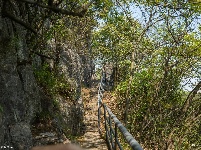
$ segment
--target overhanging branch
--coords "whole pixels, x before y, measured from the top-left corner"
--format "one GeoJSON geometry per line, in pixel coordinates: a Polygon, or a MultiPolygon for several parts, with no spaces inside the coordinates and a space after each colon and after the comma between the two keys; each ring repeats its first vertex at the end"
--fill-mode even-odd
{"type": "MultiPolygon", "coordinates": [[[[54,12],[57,13],[68,15],[73,16],[83,17],[87,11],[89,5],[86,6],[88,7],[84,7],[81,11],[76,12],[70,11],[63,9],[62,9],[52,6],[45,5],[37,2],[38,1],[26,0],[16,0],[19,1],[24,2],[30,4],[34,4],[40,7],[44,8],[49,9],[54,12]]],[[[90,2],[89,4],[91,4],[90,2]]]]}
{"type": "Polygon", "coordinates": [[[36,30],[33,29],[29,24],[24,22],[15,16],[5,11],[2,12],[4,16],[9,18],[17,23],[18,23],[23,26],[27,29],[31,31],[36,34],[37,34],[36,30]]]}

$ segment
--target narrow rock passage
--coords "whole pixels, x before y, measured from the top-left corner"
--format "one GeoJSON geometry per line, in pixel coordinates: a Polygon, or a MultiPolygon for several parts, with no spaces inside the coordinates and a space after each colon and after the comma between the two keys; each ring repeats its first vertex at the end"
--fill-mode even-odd
{"type": "Polygon", "coordinates": [[[100,136],[99,132],[98,131],[98,123],[97,108],[98,110],[97,101],[97,87],[92,87],[94,88],[87,89],[83,89],[82,94],[83,92],[83,98],[85,110],[85,118],[84,123],[85,121],[86,129],[85,134],[77,139],[78,143],[83,147],[81,148],[92,150],[108,150],[106,143],[100,136]]]}

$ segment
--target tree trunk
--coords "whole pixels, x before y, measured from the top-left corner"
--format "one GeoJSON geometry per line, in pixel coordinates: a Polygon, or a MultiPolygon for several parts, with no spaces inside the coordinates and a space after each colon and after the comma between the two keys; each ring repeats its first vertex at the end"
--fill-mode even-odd
{"type": "Polygon", "coordinates": [[[126,96],[127,94],[126,98],[127,96],[126,100],[126,104],[125,111],[124,120],[125,126],[127,126],[128,118],[128,113],[130,101],[130,92],[129,94],[130,91],[133,78],[134,67],[135,63],[134,59],[135,57],[135,52],[134,51],[132,52],[131,63],[130,75],[129,84],[127,90],[126,96]]]}
{"type": "Polygon", "coordinates": [[[181,111],[184,113],[186,113],[191,104],[193,100],[193,99],[200,89],[201,87],[201,81],[199,82],[198,83],[195,87],[189,94],[182,107],[181,111]]]}

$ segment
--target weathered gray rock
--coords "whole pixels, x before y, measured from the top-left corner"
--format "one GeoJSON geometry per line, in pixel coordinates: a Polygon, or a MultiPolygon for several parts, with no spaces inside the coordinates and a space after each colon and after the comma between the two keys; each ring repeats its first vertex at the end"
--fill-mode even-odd
{"type": "MultiPolygon", "coordinates": [[[[35,115],[46,108],[45,104],[41,106],[41,101],[44,100],[41,95],[41,91],[36,82],[33,71],[33,63],[38,69],[42,63],[40,56],[36,56],[34,60],[30,57],[30,50],[27,45],[27,30],[19,24],[2,15],[2,9],[3,1],[0,0],[0,71],[0,145],[5,145],[14,146],[14,150],[21,150],[19,149],[28,150],[32,145],[32,136],[30,126],[35,115]]],[[[80,131],[83,119],[83,111],[81,98],[81,89],[82,69],[79,54],[74,50],[62,44],[59,54],[57,51],[57,46],[52,49],[56,49],[51,52],[56,52],[59,56],[55,58],[56,62],[51,61],[50,63],[54,69],[55,63],[60,70],[58,72],[66,74],[66,78],[72,86],[76,90],[75,95],[71,102],[67,102],[65,98],[61,95],[57,95],[60,110],[60,114],[54,116],[56,121],[56,128],[70,134],[77,135],[80,131]]],[[[7,2],[4,9],[8,9],[8,12],[20,18],[25,22],[29,22],[26,18],[26,13],[27,11],[23,3],[17,4],[18,0],[14,2],[15,11],[14,12],[7,2]]],[[[47,110],[54,111],[51,107],[47,110]]]]}
{"type": "Polygon", "coordinates": [[[113,65],[114,64],[107,63],[103,66],[102,75],[102,80],[101,78],[103,88],[106,90],[112,90],[113,86],[114,88],[114,83],[115,69],[113,65]]]}
{"type": "Polygon", "coordinates": [[[15,149],[23,150],[28,149],[30,149],[32,146],[32,136],[29,124],[21,122],[19,123],[14,124],[16,125],[10,125],[10,132],[12,143],[15,149]]]}
{"type": "MultiPolygon", "coordinates": [[[[9,19],[0,17],[0,54],[0,106],[3,110],[0,113],[0,145],[7,145],[14,146],[14,149],[25,149],[23,150],[29,149],[32,144],[30,127],[29,125],[34,116],[34,114],[40,110],[40,97],[38,87],[35,80],[31,64],[29,60],[29,51],[26,44],[26,30],[18,24],[14,23],[9,19]]],[[[0,9],[3,2],[0,0],[0,9]]]]}
{"type": "Polygon", "coordinates": [[[77,102],[80,98],[81,94],[81,86],[82,72],[82,68],[80,58],[76,51],[68,48],[66,45],[63,45],[63,49],[62,49],[59,62],[58,67],[60,71],[60,73],[64,74],[66,78],[67,78],[69,82],[76,90],[75,95],[76,93],[75,99],[77,102]]]}
{"type": "MultiPolygon", "coordinates": [[[[71,87],[72,91],[71,96],[69,97],[65,97],[67,96],[61,94],[55,95],[54,94],[54,102],[56,102],[59,109],[59,110],[55,111],[52,104],[49,104],[47,108],[44,104],[42,109],[47,110],[50,112],[54,112],[56,113],[52,114],[53,118],[53,125],[57,131],[58,134],[62,135],[63,133],[67,135],[77,135],[81,133],[81,129],[83,125],[83,117],[84,113],[82,100],[81,97],[81,82],[83,70],[81,63],[80,57],[76,51],[76,49],[72,49],[68,44],[69,43],[63,43],[58,46],[54,43],[54,40],[48,44],[48,49],[51,49],[52,53],[57,51],[55,49],[59,50],[59,54],[57,54],[57,58],[54,59],[58,61],[55,61],[48,59],[45,62],[49,64],[50,68],[56,72],[58,76],[62,76],[63,80],[66,83],[71,87]]],[[[53,101],[53,100],[48,100],[50,101],[48,102],[53,101]]]]}
{"type": "Polygon", "coordinates": [[[34,137],[33,136],[34,146],[45,145],[55,144],[62,143],[67,144],[65,143],[70,143],[70,142],[66,137],[64,134],[62,137],[58,137],[57,133],[53,132],[43,132],[45,133],[40,133],[40,134],[34,137]]]}
{"type": "Polygon", "coordinates": [[[58,105],[59,103],[59,108],[60,112],[54,116],[54,120],[53,122],[56,128],[57,128],[58,134],[60,131],[60,134],[73,135],[75,136],[80,134],[82,133],[83,121],[84,118],[83,117],[84,113],[82,100],[81,99],[75,103],[73,104],[68,101],[66,101],[63,97],[59,96],[57,98],[58,105]]]}

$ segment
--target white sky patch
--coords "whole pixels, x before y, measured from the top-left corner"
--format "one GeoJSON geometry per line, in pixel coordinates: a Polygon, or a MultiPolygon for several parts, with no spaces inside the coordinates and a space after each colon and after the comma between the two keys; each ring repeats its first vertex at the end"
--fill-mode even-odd
{"type": "Polygon", "coordinates": [[[188,79],[183,79],[181,83],[181,85],[185,91],[192,91],[193,88],[198,84],[199,80],[198,78],[186,78],[188,79]]]}

